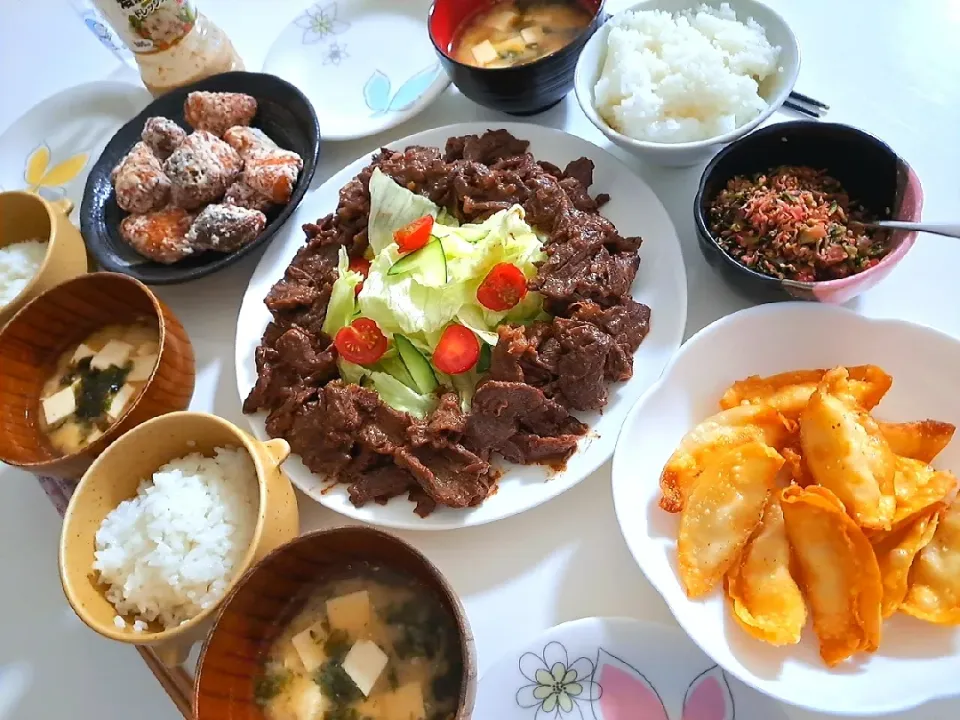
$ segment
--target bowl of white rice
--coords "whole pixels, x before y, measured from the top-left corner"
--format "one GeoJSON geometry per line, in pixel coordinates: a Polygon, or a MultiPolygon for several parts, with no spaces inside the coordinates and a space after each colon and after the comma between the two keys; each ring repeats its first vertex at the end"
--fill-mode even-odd
{"type": "Polygon", "coordinates": [[[783,104],[796,82],[800,64],[799,48],[793,32],[778,14],[756,0],[646,0],[611,18],[589,41],[580,56],[575,74],[575,90],[584,113],[612,142],[652,164],[682,167],[705,161],[725,145],[757,128],[783,104]]]}
{"type": "Polygon", "coordinates": [[[49,202],[32,193],[21,191],[0,192],[0,327],[31,299],[62,282],[85,273],[87,269],[86,249],[80,231],[67,219],[73,204],[68,200],[49,202]]]}
{"type": "Polygon", "coordinates": [[[222,418],[198,412],[175,412],[150,420],[120,438],[99,457],[82,478],[66,511],[60,543],[60,574],[66,597],[80,618],[95,631],[114,640],[154,646],[163,661],[176,665],[207,630],[209,618],[244,572],[261,557],[298,535],[299,519],[293,488],[280,466],[290,452],[284,440],[256,441],[222,418]]]}

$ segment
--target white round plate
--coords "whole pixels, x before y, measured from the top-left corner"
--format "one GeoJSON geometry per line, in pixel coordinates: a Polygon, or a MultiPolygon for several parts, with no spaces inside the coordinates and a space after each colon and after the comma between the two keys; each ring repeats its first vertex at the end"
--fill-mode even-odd
{"type": "MultiPolygon", "coordinates": [[[[960,365],[960,341],[938,332],[902,321],[871,319],[845,309],[822,304],[781,303],[744,310],[713,323],[686,342],[663,375],[630,412],[619,439],[613,463],[613,492],[620,528],[638,565],[667,603],[680,625],[711,658],[745,683],[784,702],[826,713],[865,716],[911,708],[937,697],[957,694],[960,674],[960,629],[930,624],[899,614],[884,623],[879,649],[829,670],[820,659],[817,638],[809,624],[798,646],[774,647],[749,637],[731,617],[720,589],[702,601],[687,599],[676,572],[676,537],[679,517],[658,508],[660,471],[684,434],[700,421],[719,411],[718,400],[732,382],[754,374],[763,376],[791,370],[876,363],[895,378],[892,388],[873,413],[887,422],[933,418],[960,426],[960,396],[953,390],[960,365]]],[[[960,441],[954,440],[937,458],[934,465],[960,472],[960,441]]]]}
{"type": "Polygon", "coordinates": [[[502,658],[481,678],[474,717],[502,720],[722,720],[786,720],[785,714],[776,704],[726,674],[677,629],[623,618],[588,618],[559,625],[502,658]]]}
{"type": "Polygon", "coordinates": [[[310,99],[317,114],[323,140],[344,140],[368,136],[393,127],[419,113],[447,87],[450,81],[440,64],[426,28],[430,2],[425,0],[319,0],[301,13],[283,30],[269,50],[263,69],[294,84],[310,99]]]}
{"type": "MultiPolygon", "coordinates": [[[[631,405],[657,378],[679,346],[684,329],[687,307],[685,273],[678,238],[669,217],[651,189],[619,161],[589,142],[554,129],[519,123],[468,123],[430,130],[393,142],[388,147],[401,149],[411,145],[443,147],[449,136],[484,133],[488,128],[503,128],[531,143],[530,150],[537,158],[561,166],[584,155],[595,163],[593,193],[609,193],[612,199],[601,210],[625,236],[642,236],[641,265],[632,289],[633,298],[652,308],[651,329],[634,358],[634,375],[629,381],[610,385],[610,401],[601,413],[586,413],[577,415],[590,426],[593,435],[581,441],[581,446],[562,472],[549,472],[541,466],[506,465],[497,491],[478,507],[459,510],[439,508],[425,519],[413,514],[414,505],[401,496],[384,505],[373,503],[359,509],[350,504],[344,484],[325,491],[325,479],[308,471],[295,455],[283,465],[297,487],[325,506],[350,517],[386,527],[439,530],[478,525],[511,516],[541,504],[582,481],[612,454],[620,427],[631,405]]],[[[279,280],[304,240],[301,226],[335,210],[340,189],[371,161],[367,154],[332,177],[323,186],[308,195],[266,251],[249,284],[239,313],[236,348],[238,390],[245,399],[256,380],[254,354],[270,317],[263,300],[274,283],[279,280]]],[[[266,440],[265,414],[248,416],[255,435],[266,440]]]]}
{"type": "Polygon", "coordinates": [[[11,124],[0,138],[0,190],[30,190],[50,200],[70,199],[78,212],[89,170],[115,132],[148,104],[152,98],[144,88],[121,82],[99,81],[70,88],[40,102],[11,124]]]}

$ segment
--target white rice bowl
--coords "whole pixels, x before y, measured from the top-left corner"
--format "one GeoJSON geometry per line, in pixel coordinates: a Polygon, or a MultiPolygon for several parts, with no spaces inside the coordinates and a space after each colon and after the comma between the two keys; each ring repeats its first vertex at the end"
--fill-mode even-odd
{"type": "Polygon", "coordinates": [[[8,245],[0,248],[0,308],[10,304],[26,287],[39,271],[47,254],[48,242],[41,240],[26,240],[8,245]]]}
{"type": "Polygon", "coordinates": [[[756,118],[769,104],[760,96],[760,83],[779,70],[778,63],[781,48],[770,44],[762,27],[751,18],[741,22],[727,3],[716,9],[705,5],[696,10],[676,15],[660,10],[626,12],[614,19],[607,38],[606,57],[594,91],[594,105],[599,114],[610,127],[625,135],[640,140],[667,143],[693,142],[729,133],[756,118]]]}
{"type": "Polygon", "coordinates": [[[219,602],[240,566],[252,540],[258,516],[258,485],[254,463],[244,448],[217,448],[213,458],[194,453],[168,463],[139,485],[137,496],[122,503],[107,515],[96,534],[94,570],[108,587],[106,596],[119,612],[113,623],[121,629],[128,625],[122,616],[133,616],[135,633],[144,631],[148,622],[158,621],[166,628],[175,627],[219,602]]]}

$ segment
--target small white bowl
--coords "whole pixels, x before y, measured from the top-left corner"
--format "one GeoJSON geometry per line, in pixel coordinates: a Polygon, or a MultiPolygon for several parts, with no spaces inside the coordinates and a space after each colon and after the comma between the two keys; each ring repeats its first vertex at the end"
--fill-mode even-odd
{"type": "MultiPolygon", "coordinates": [[[[756,128],[774,113],[785,101],[795,85],[800,70],[800,52],[796,37],[782,17],[757,0],[722,0],[728,4],[742,23],[751,17],[764,28],[766,36],[770,43],[781,48],[778,72],[763,82],[760,94],[768,104],[767,108],[754,119],[731,132],[703,140],[678,143],[670,143],[639,140],[620,133],[609,126],[594,107],[594,89],[605,61],[607,40],[611,27],[609,20],[595,32],[582,51],[576,67],[574,85],[579,104],[590,121],[614,143],[645,161],[659,166],[686,167],[705,161],[726,145],[756,128]]],[[[623,11],[661,10],[673,13],[697,8],[704,4],[719,8],[721,0],[644,0],[623,11]]]]}

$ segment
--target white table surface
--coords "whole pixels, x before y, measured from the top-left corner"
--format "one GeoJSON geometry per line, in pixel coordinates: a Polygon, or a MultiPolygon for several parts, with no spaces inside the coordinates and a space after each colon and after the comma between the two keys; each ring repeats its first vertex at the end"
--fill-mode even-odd
{"type": "MultiPolygon", "coordinates": [[[[829,119],[862,127],[886,140],[913,165],[925,188],[925,220],[956,220],[960,211],[960,62],[956,53],[960,27],[960,2],[951,0],[769,0],[793,26],[802,47],[803,64],[797,89],[832,105],[829,119]]],[[[461,596],[476,634],[481,674],[508,648],[555,624],[584,616],[619,615],[672,624],[667,608],[636,567],[619,534],[612,508],[609,462],[578,487],[533,511],[486,527],[446,533],[400,533],[433,559],[461,596]]],[[[0,595],[0,718],[175,719],[178,713],[133,650],[101,639],[77,621],[63,598],[57,575],[56,552],[60,521],[35,480],[21,471],[0,468],[0,565],[4,590],[0,595]]],[[[43,98],[73,85],[118,75],[119,64],[78,21],[66,0],[1,0],[0,5],[0,131],[43,98]]],[[[252,257],[217,275],[186,285],[158,290],[185,324],[197,350],[198,382],[192,405],[244,425],[236,390],[233,359],[234,326],[240,300],[258,258],[252,257]]],[[[530,120],[578,134],[619,155],[653,187],[671,215],[682,241],[689,285],[687,336],[719,317],[747,306],[724,286],[697,251],[690,206],[701,169],[665,170],[646,166],[612,148],[582,114],[572,93],[562,104],[530,120]]],[[[960,336],[960,242],[925,235],[890,278],[851,305],[867,315],[904,318],[960,336]]],[[[201,9],[225,29],[251,69],[259,69],[273,38],[307,3],[302,0],[200,0],[201,9]]],[[[506,116],[480,108],[450,89],[420,116],[381,136],[323,146],[315,187],[351,161],[386,142],[431,127],[472,120],[508,120],[506,116]]],[[[938,702],[894,717],[903,720],[954,720],[960,713],[960,700],[938,702]]],[[[307,529],[340,523],[342,518],[301,496],[302,526],[307,529]]],[[[792,720],[822,717],[788,708],[792,720]]],[[[609,11],[628,6],[629,0],[608,0],[609,11]]]]}

